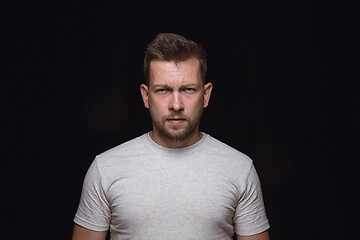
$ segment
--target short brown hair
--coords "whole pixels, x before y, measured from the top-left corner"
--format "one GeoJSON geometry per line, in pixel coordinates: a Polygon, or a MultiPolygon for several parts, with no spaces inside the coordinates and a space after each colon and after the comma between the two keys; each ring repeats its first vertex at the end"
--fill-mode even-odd
{"type": "Polygon", "coordinates": [[[200,74],[203,82],[205,83],[207,68],[207,63],[204,49],[198,44],[191,40],[187,39],[181,35],[170,33],[161,33],[151,42],[147,46],[144,58],[144,69],[145,81],[147,85],[149,85],[150,75],[150,64],[152,60],[176,61],[175,62],[188,60],[190,58],[194,57],[199,60],[200,70],[200,74]]]}

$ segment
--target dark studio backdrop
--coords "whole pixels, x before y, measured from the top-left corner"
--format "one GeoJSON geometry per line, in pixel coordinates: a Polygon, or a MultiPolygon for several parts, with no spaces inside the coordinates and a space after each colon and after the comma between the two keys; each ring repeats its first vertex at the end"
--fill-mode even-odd
{"type": "Polygon", "coordinates": [[[205,110],[200,129],[247,154],[253,159],[261,180],[266,208],[271,227],[271,239],[349,239],[356,231],[356,170],[358,142],[359,100],[356,85],[359,79],[358,35],[359,3],[354,1],[193,1],[189,2],[155,1],[76,1],[16,2],[2,8],[3,24],[3,44],[5,76],[1,81],[2,107],[2,186],[2,239],[70,239],[73,225],[72,221],[80,196],[83,178],[95,155],[151,130],[151,120],[140,98],[139,87],[143,80],[143,54],[146,46],[159,32],[173,32],[181,34],[202,44],[208,52],[208,81],[213,82],[214,88],[209,107],[205,110]]]}

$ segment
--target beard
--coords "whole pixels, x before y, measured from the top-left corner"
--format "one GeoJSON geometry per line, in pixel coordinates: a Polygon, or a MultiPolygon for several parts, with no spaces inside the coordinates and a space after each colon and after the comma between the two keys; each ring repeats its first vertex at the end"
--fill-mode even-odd
{"type": "Polygon", "coordinates": [[[153,122],[154,130],[156,129],[160,136],[168,140],[173,141],[182,141],[187,139],[197,132],[201,117],[203,113],[203,108],[200,108],[192,118],[185,117],[180,113],[174,113],[164,117],[158,120],[150,107],[149,111],[153,122]],[[183,124],[180,126],[169,126],[168,119],[172,119],[177,118],[185,119],[183,124]]]}

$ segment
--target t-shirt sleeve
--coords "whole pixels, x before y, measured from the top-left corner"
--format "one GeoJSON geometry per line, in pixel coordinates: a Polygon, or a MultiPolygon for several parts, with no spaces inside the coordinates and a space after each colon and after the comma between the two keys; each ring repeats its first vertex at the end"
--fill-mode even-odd
{"type": "Polygon", "coordinates": [[[88,170],[84,180],[80,201],[74,220],[75,223],[85,228],[95,231],[104,231],[108,230],[110,222],[110,217],[111,213],[109,204],[106,197],[101,181],[101,177],[98,170],[96,158],[88,170]]]}
{"type": "Polygon", "coordinates": [[[266,231],[270,227],[267,219],[263,200],[260,182],[256,171],[254,166],[252,165],[249,172],[247,179],[245,188],[240,197],[235,211],[234,222],[234,229],[237,234],[243,236],[249,236],[257,234],[266,231]]]}

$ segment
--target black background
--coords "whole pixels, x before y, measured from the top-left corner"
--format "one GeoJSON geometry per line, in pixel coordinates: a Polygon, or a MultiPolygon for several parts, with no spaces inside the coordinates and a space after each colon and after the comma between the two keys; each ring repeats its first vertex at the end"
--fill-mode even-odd
{"type": "Polygon", "coordinates": [[[2,35],[3,77],[1,81],[2,129],[2,166],[2,239],[70,239],[73,225],[72,220],[76,210],[84,176],[95,155],[151,130],[151,120],[142,104],[138,86],[143,82],[143,54],[146,46],[159,32],[173,32],[181,34],[203,45],[208,52],[208,80],[215,84],[210,104],[203,117],[200,129],[247,154],[253,159],[261,180],[267,213],[271,226],[271,239],[349,239],[356,230],[357,217],[355,196],[357,192],[356,163],[359,159],[357,152],[358,145],[359,101],[357,90],[359,58],[358,33],[359,3],[354,1],[190,1],[144,1],[77,1],[15,2],[2,8],[2,35]]]}

